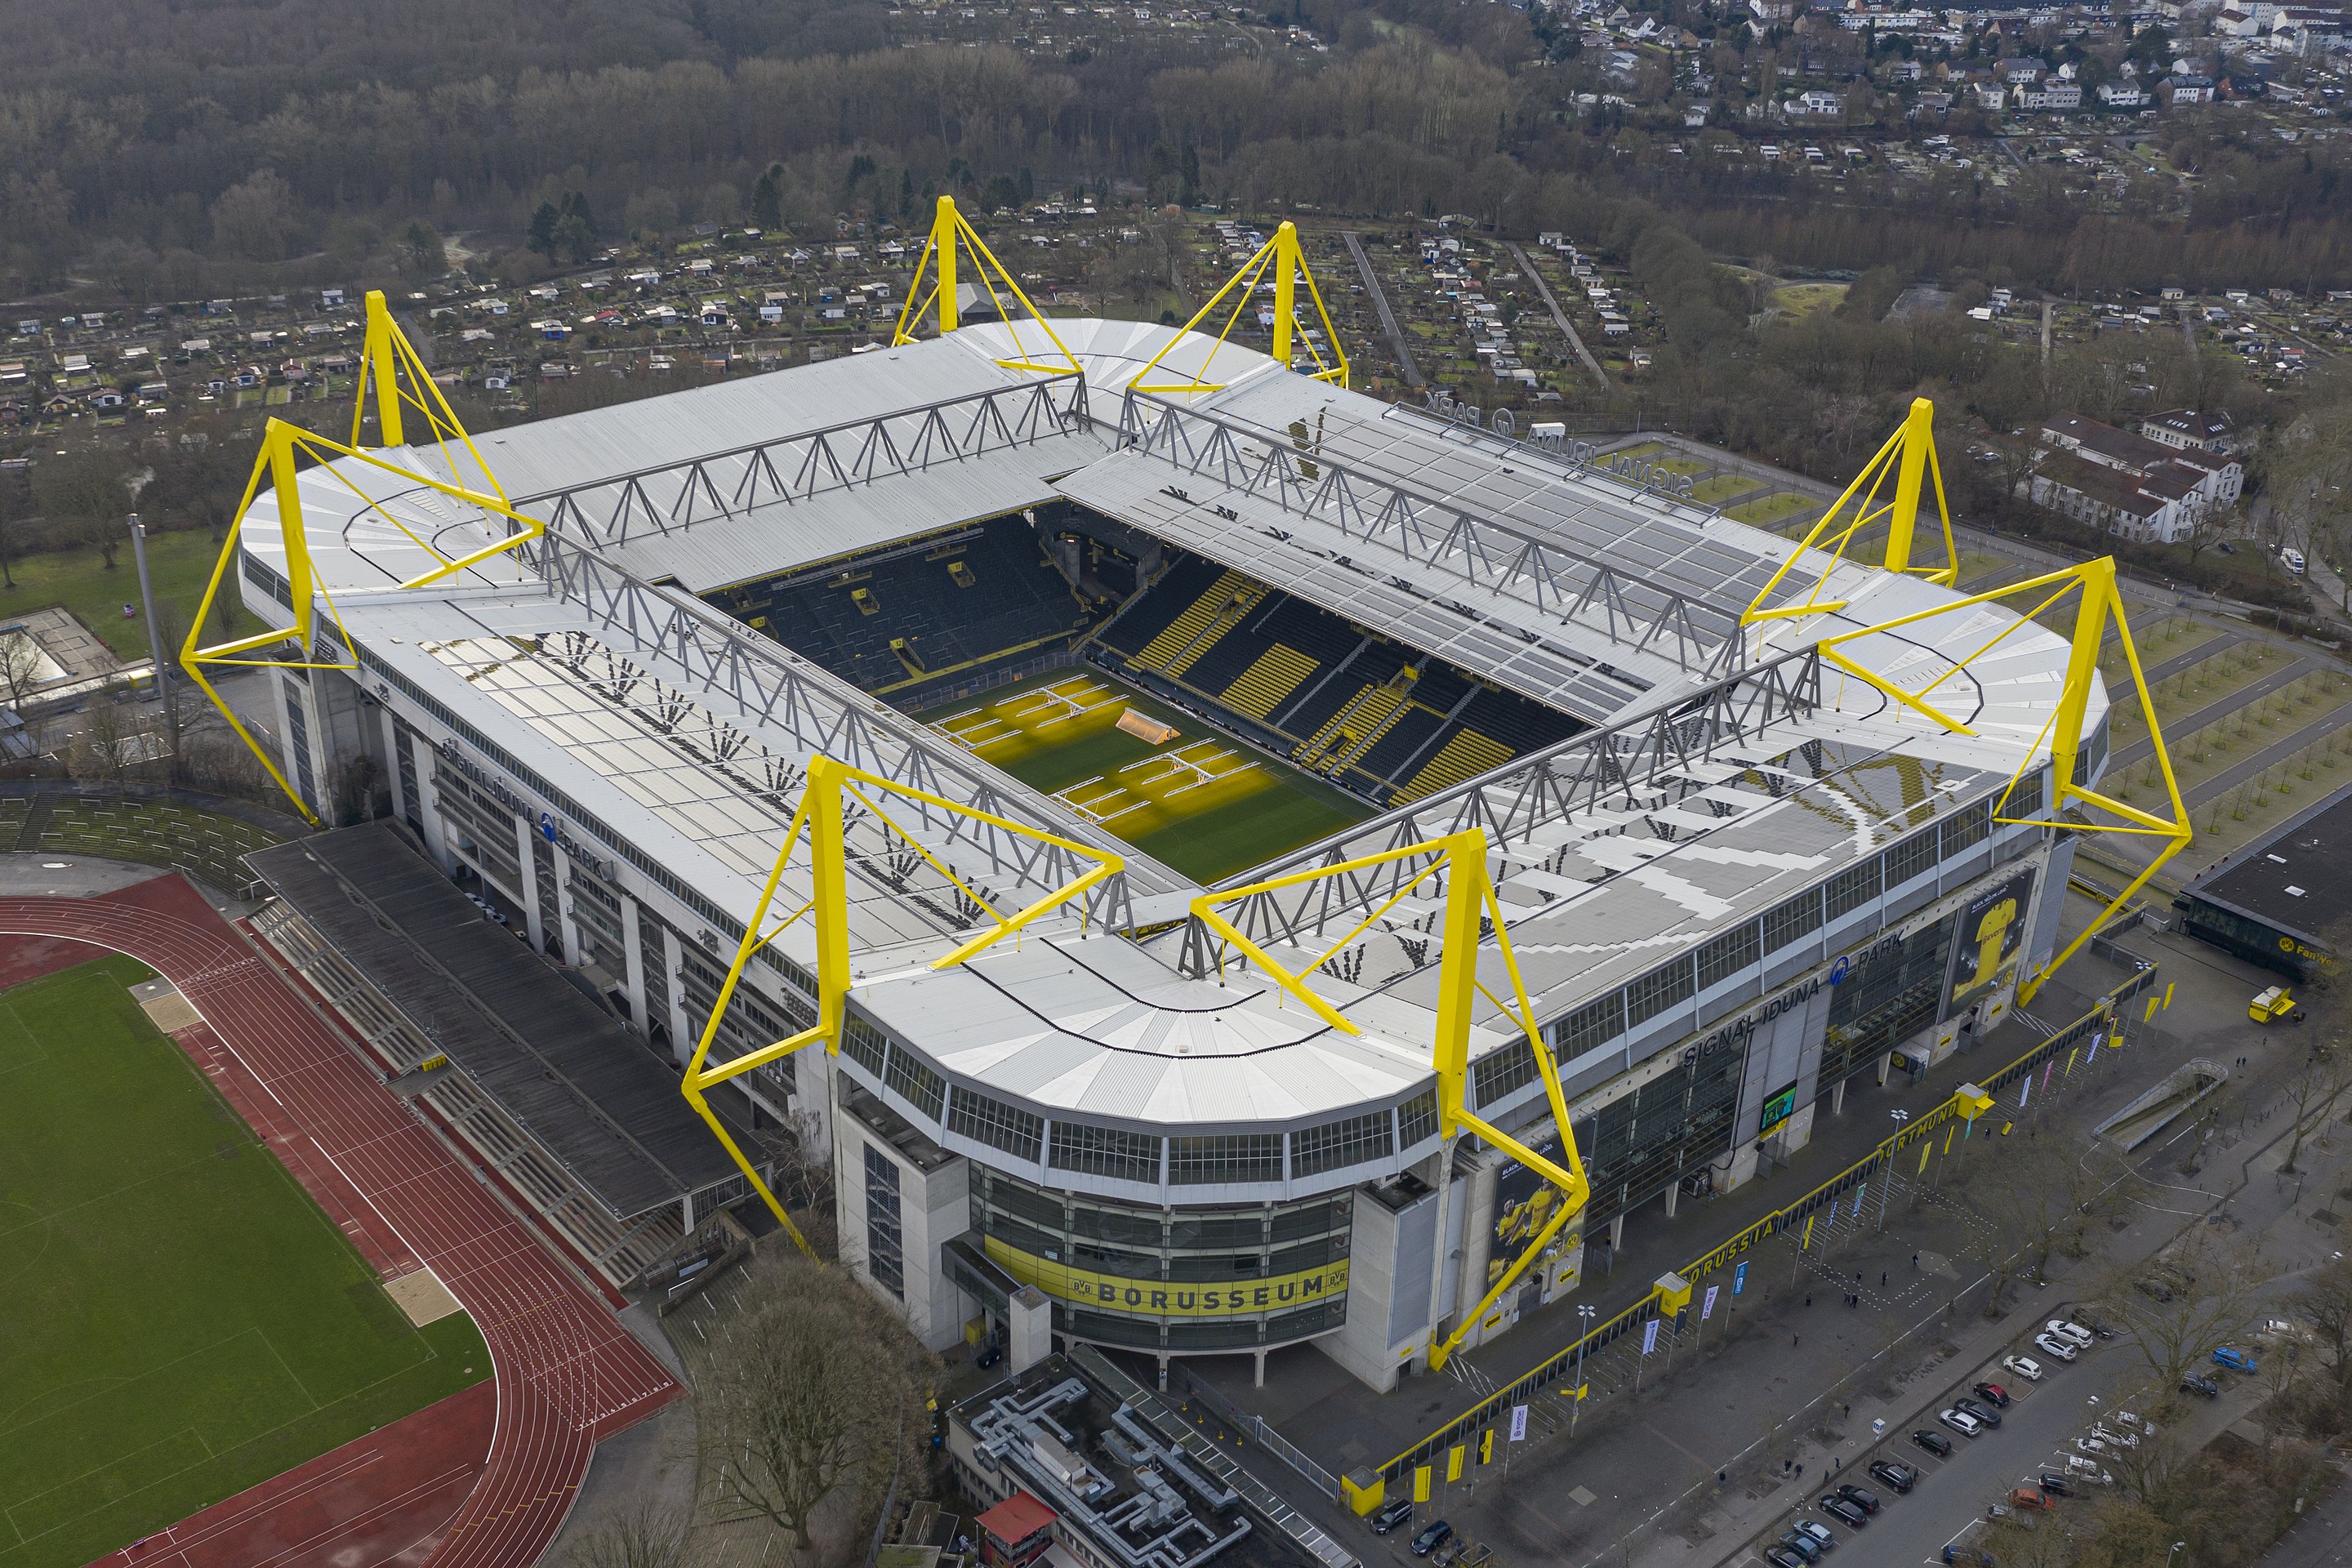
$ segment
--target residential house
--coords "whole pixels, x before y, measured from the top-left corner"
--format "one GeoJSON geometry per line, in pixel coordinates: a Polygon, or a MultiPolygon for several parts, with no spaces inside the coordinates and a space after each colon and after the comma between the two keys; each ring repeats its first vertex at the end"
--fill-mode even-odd
{"type": "Polygon", "coordinates": [[[2139,435],[2177,450],[2195,449],[2224,455],[2238,449],[2234,423],[2226,413],[2178,409],[2149,416],[2139,424],[2139,435]]]}
{"type": "Polygon", "coordinates": [[[2158,89],[2168,104],[2177,106],[2210,103],[2215,100],[2215,85],[2211,79],[2191,73],[2176,73],[2159,84],[2158,89]]]}
{"type": "Polygon", "coordinates": [[[2208,514],[2234,502],[2242,491],[2243,469],[2234,458],[2200,448],[2182,449],[2079,416],[2058,415],[2044,422],[2033,471],[2025,487],[2032,500],[2060,513],[2135,542],[2169,543],[2187,538],[2208,514]]]}

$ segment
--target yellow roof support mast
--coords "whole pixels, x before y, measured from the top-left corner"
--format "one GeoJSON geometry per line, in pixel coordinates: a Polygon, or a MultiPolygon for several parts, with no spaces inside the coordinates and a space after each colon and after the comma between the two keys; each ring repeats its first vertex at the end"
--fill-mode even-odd
{"type": "Polygon", "coordinates": [[[981,237],[961,215],[951,196],[938,197],[934,220],[892,334],[892,347],[915,342],[912,330],[934,306],[940,336],[954,332],[961,324],[961,259],[969,257],[977,289],[986,292],[1011,336],[1014,355],[993,362],[1005,368],[1054,375],[1083,374],[1079,363],[981,237]],[[1062,363],[1049,363],[1023,343],[1020,323],[1004,300],[1009,293],[1061,357],[1062,363]]]}
{"type": "Polygon", "coordinates": [[[180,653],[180,664],[308,821],[318,822],[314,812],[206,679],[206,668],[253,668],[355,669],[340,613],[313,566],[300,496],[300,481],[310,471],[326,474],[436,563],[431,569],[397,585],[421,587],[514,550],[542,535],[542,523],[515,510],[377,290],[366,295],[367,324],[349,444],[273,417],[268,421],[252,474],[180,653]],[[202,647],[200,635],[236,558],[243,527],[266,478],[271,488],[283,549],[293,625],[202,647]],[[507,536],[460,555],[450,556],[358,488],[347,474],[326,467],[341,458],[450,497],[515,525],[507,536]],[[452,479],[446,480],[362,447],[372,394],[383,448],[403,449],[411,416],[421,416],[452,479]],[[335,656],[320,658],[312,635],[320,603],[337,631],[335,656]],[[319,467],[306,470],[297,465],[303,456],[319,467]]]}
{"type": "Polygon", "coordinates": [[[1295,225],[1287,220],[1184,325],[1184,329],[1129,382],[1128,390],[1152,393],[1190,393],[1216,391],[1227,384],[1209,381],[1209,365],[1240,321],[1252,300],[1265,288],[1274,294],[1271,357],[1286,368],[1294,368],[1294,342],[1301,337],[1297,309],[1297,285],[1303,278],[1330,352],[1328,360],[1311,337],[1305,339],[1314,379],[1348,387],[1350,369],[1303,251],[1295,225]],[[1150,384],[1148,379],[1170,353],[1238,289],[1238,295],[1208,354],[1189,380],[1150,384]]]}

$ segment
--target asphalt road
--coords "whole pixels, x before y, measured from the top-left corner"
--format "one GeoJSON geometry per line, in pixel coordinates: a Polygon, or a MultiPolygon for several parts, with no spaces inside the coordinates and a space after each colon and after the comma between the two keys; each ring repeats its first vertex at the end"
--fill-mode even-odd
{"type": "MultiPolygon", "coordinates": [[[[1928,1421],[1956,1445],[1949,1459],[1940,1459],[1908,1442],[1907,1430],[1880,1450],[1924,1472],[1911,1494],[1902,1497],[1854,1467],[1836,1478],[1867,1487],[1880,1497],[1883,1510],[1860,1531],[1819,1515],[1837,1537],[1836,1548],[1824,1557],[1823,1568],[1909,1568],[1912,1564],[1940,1563],[1946,1544],[1965,1542],[1987,1522],[1986,1508],[2018,1484],[2036,1484],[2042,1469],[2063,1469],[2063,1457],[2101,1412],[2112,1410],[2116,1390],[2146,1379],[2146,1364],[2127,1344],[2101,1343],[2072,1366],[2059,1365],[2037,1351],[2026,1350],[2048,1370],[2038,1386],[1998,1371],[1979,1373],[2008,1389],[2014,1400],[1999,1428],[1969,1439],[1928,1421]]],[[[1739,1568],[1762,1568],[1760,1551],[1739,1558],[1739,1568]]]]}

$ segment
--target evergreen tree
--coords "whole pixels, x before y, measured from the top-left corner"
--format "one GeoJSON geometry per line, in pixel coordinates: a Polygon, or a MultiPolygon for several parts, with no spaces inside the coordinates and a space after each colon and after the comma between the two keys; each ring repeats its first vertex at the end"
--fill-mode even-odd
{"type": "Polygon", "coordinates": [[[552,262],[556,253],[555,232],[562,215],[555,203],[542,201],[531,214],[527,233],[526,248],[545,255],[552,262]]]}
{"type": "Polygon", "coordinates": [[[765,231],[781,230],[783,226],[782,209],[782,164],[779,162],[771,163],[756,181],[751,197],[751,209],[753,224],[765,231]]]}

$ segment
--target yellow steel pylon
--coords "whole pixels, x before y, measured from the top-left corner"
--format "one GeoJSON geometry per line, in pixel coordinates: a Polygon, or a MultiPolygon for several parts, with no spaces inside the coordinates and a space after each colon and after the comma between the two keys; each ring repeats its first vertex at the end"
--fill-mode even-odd
{"type": "Polygon", "coordinates": [[[1131,380],[1128,390],[1155,393],[1188,393],[1217,390],[1224,384],[1207,381],[1209,364],[1233,331],[1269,271],[1275,298],[1272,357],[1287,369],[1292,367],[1294,338],[1299,335],[1295,295],[1298,279],[1303,277],[1333,357],[1328,361],[1310,337],[1306,343],[1315,368],[1311,378],[1348,386],[1349,364],[1305,257],[1294,225],[1287,220],[1183,326],[1187,334],[1213,313],[1221,300],[1239,288],[1241,295],[1201,366],[1188,381],[1147,384],[1146,378],[1184,338],[1180,334],[1131,380]]]}
{"type": "Polygon", "coordinates": [[[1192,901],[1191,914],[1335,1029],[1354,1036],[1362,1029],[1268,955],[1221,913],[1221,907],[1255,894],[1276,891],[1425,855],[1433,858],[1427,869],[1370,912],[1303,973],[1313,974],[1423,882],[1442,875],[1445,879],[1438,1003],[1432,1063],[1436,1074],[1440,1131],[1449,1156],[1454,1138],[1465,1130],[1477,1135],[1558,1188],[1562,1197],[1539,1232],[1443,1341],[1432,1338],[1430,1365],[1441,1369],[1470,1330],[1589,1200],[1589,1185],[1578,1153],[1555,1062],[1534,1016],[1487,869],[1488,841],[1484,828],[1472,828],[1431,840],[1231,889],[1203,893],[1192,901]],[[1563,1166],[1484,1121],[1467,1108],[1465,1092],[1472,1011],[1481,995],[1518,1026],[1534,1055],[1561,1140],[1563,1166]],[[1479,980],[1477,968],[1483,922],[1489,919],[1511,987],[1512,1001],[1501,1000],[1479,980]]]}
{"type": "Polygon", "coordinates": [[[1886,571],[1924,576],[1929,582],[1948,585],[1956,581],[1958,557],[1933,437],[1933,404],[1925,397],[1915,398],[1906,419],[1808,533],[1799,548],[1766,584],[1744,614],[1743,624],[1838,610],[1845,606],[1845,600],[1822,600],[1819,596],[1833,568],[1857,533],[1883,520],[1888,526],[1884,564],[1886,571]],[[1811,548],[1834,528],[1830,563],[1823,567],[1805,600],[1767,609],[1764,603],[1811,548]],[[1932,479],[1944,549],[1944,564],[1921,568],[1911,563],[1917,515],[1924,485],[1932,479]],[[1882,505],[1879,492],[1892,478],[1895,494],[1882,505]],[[1850,520],[1838,528],[1838,519],[1851,502],[1855,509],[1850,520]]]}
{"type": "Polygon", "coordinates": [[[316,823],[316,815],[220,696],[204,671],[212,667],[353,670],[357,666],[338,609],[313,566],[300,501],[298,454],[323,466],[341,457],[449,496],[519,525],[514,533],[459,557],[446,554],[334,469],[322,468],[373,513],[436,562],[435,568],[399,584],[404,588],[425,585],[522,546],[543,532],[542,523],[514,510],[439,389],[391,316],[380,290],[367,295],[367,328],[349,445],[273,417],[267,422],[261,447],[224,547],[193,617],[180,653],[181,666],[306,818],[316,823]],[[237,553],[243,527],[266,475],[271,484],[283,543],[293,625],[205,647],[197,640],[237,553]],[[372,391],[383,447],[404,447],[405,408],[423,415],[451,475],[463,476],[458,448],[480,475],[482,488],[444,480],[362,449],[360,443],[372,391]],[[320,660],[313,640],[316,602],[323,602],[337,632],[338,655],[320,660]],[[290,640],[296,647],[292,656],[253,657],[290,640]]]}
{"type": "Polygon", "coordinates": [[[993,924],[931,963],[936,970],[961,963],[1121,870],[1124,858],[817,754],[812,761],[802,797],[682,1080],[682,1091],[796,1244],[815,1256],[784,1207],[709,1108],[704,1090],[818,1043],[838,1055],[848,993],[853,989],[847,914],[844,797],[849,795],[992,919],[993,924]],[[880,807],[875,796],[897,796],[1019,835],[1094,862],[1092,868],[1019,911],[1002,915],[880,807]],[[803,915],[813,915],[817,951],[817,1020],[804,1030],[709,1068],[705,1063],[748,961],[803,915]],[[805,831],[812,899],[771,927],[768,919],[781,879],[805,831]]]}
{"type": "MultiPolygon", "coordinates": [[[[1928,700],[1939,687],[2072,594],[2079,594],[2064,680],[2057,702],[1994,805],[1994,820],[2008,825],[2037,819],[2003,815],[2045,740],[2049,745],[2053,782],[2048,809],[2062,814],[2070,802],[2121,819],[2120,823],[2060,817],[2059,825],[2083,832],[2162,837],[2167,842],[2152,860],[2063,951],[2019,985],[2019,1003],[2029,1002],[2042,983],[2100,931],[2192,837],[2192,824],[2182,799],[2119,593],[2113,558],[2103,557],[1874,626],[1821,639],[1822,658],[1953,733],[1974,736],[1977,731],[1928,700]],[[2092,788],[2081,777],[2084,717],[2108,625],[2114,625],[2146,720],[2155,759],[2161,772],[2171,814],[2169,819],[2138,809],[2092,788]],[[2042,588],[2052,590],[2034,605],[1917,689],[1903,687],[1839,652],[1844,643],[2042,588]]],[[[2023,805],[2028,814],[2042,808],[2039,801],[2023,805]]]]}
{"type": "Polygon", "coordinates": [[[1006,368],[1061,375],[1084,374],[1077,361],[1009,273],[958,210],[951,196],[938,197],[935,217],[892,334],[893,347],[915,342],[911,330],[936,302],[939,329],[942,336],[957,330],[961,321],[959,296],[960,252],[970,255],[980,287],[987,292],[1012,337],[1015,357],[995,361],[1006,368]],[[997,290],[999,282],[1016,300],[1066,362],[1058,364],[1039,362],[1022,344],[1019,324],[997,290]],[[923,291],[927,277],[932,281],[929,293],[923,291]]]}

